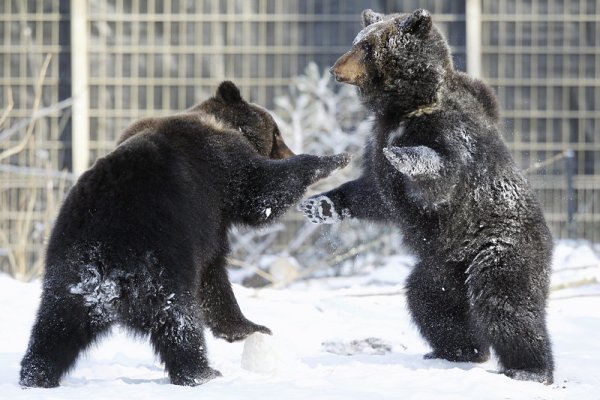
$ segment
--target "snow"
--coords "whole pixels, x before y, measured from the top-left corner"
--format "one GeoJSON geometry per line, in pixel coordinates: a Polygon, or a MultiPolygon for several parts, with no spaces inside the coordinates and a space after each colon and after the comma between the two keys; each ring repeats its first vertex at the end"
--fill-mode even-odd
{"type": "Polygon", "coordinates": [[[496,372],[497,364],[493,359],[483,364],[455,363],[439,360],[424,360],[422,355],[429,350],[411,323],[407,312],[402,283],[412,262],[409,257],[391,257],[387,265],[360,276],[320,279],[299,282],[286,289],[249,289],[234,285],[240,306],[248,318],[273,329],[274,336],[254,335],[244,342],[231,344],[207,334],[207,344],[212,368],[220,370],[223,376],[198,387],[182,387],[171,385],[146,341],[135,339],[118,329],[86,354],[56,389],[21,389],[18,384],[19,364],[25,350],[40,294],[40,282],[22,283],[0,274],[0,399],[162,399],[166,398],[189,399],[335,399],[596,399],[600,398],[600,343],[595,335],[600,331],[600,250],[584,242],[562,241],[556,245],[553,286],[548,312],[548,321],[553,343],[556,367],[554,384],[547,386],[537,383],[512,380],[496,372]],[[584,286],[568,287],[583,282],[584,286]]]}
{"type": "Polygon", "coordinates": [[[401,139],[404,134],[405,128],[405,123],[401,123],[395,130],[390,133],[388,137],[387,142],[388,147],[393,146],[396,142],[397,140],[401,139]]]}
{"type": "Polygon", "coordinates": [[[391,164],[400,172],[411,177],[425,176],[430,177],[437,175],[442,167],[442,161],[437,152],[429,147],[424,146],[406,147],[399,147],[391,146],[383,149],[383,153],[391,164]]]}
{"type": "MultiPolygon", "coordinates": [[[[382,20],[371,24],[361,30],[357,35],[353,41],[353,46],[359,43],[364,40],[368,36],[373,36],[378,29],[388,24],[386,20],[382,20]]],[[[380,37],[383,31],[377,33],[377,36],[380,37]]]]}
{"type": "Polygon", "coordinates": [[[82,271],[81,281],[76,285],[70,286],[70,293],[83,296],[85,306],[91,306],[94,312],[94,318],[99,321],[103,320],[107,322],[114,319],[114,315],[115,311],[111,308],[112,301],[119,298],[121,294],[120,287],[115,280],[110,278],[102,279],[101,275],[96,266],[92,265],[86,265],[82,271]]]}
{"type": "Polygon", "coordinates": [[[241,367],[249,371],[266,373],[288,369],[295,364],[300,365],[296,354],[293,353],[291,345],[277,336],[273,336],[260,333],[255,333],[247,338],[244,343],[241,361],[241,367]]]}

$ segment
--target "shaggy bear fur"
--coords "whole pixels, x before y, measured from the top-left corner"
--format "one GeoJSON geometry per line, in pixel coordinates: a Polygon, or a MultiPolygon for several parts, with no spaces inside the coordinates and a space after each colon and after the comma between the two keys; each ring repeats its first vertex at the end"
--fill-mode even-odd
{"type": "Polygon", "coordinates": [[[55,387],[67,371],[73,367],[79,354],[118,323],[133,333],[148,336],[174,385],[197,385],[221,374],[209,367],[203,333],[204,326],[210,328],[215,336],[231,341],[240,340],[255,332],[271,333],[269,329],[246,319],[237,304],[225,269],[228,246],[227,231],[234,224],[258,226],[270,223],[300,199],[308,186],[346,164],[350,158],[344,154],[332,156],[294,155],[286,146],[272,117],[264,109],[243,100],[237,87],[232,82],[223,82],[214,97],[178,115],[144,120],[134,124],[122,135],[119,146],[80,177],[63,204],[48,243],[42,298],[27,350],[21,365],[20,384],[29,387],[55,387]]]}
{"type": "Polygon", "coordinates": [[[376,114],[373,131],[366,148],[362,176],[326,193],[305,200],[299,207],[314,223],[332,223],[349,217],[395,223],[403,230],[405,241],[420,259],[407,281],[407,301],[412,318],[433,350],[425,358],[441,358],[453,361],[483,362],[489,358],[491,345],[497,355],[503,372],[510,377],[550,383],[553,379],[553,357],[545,320],[549,282],[552,241],[540,207],[527,182],[519,172],[499,132],[497,103],[492,91],[482,82],[454,70],[448,46],[426,10],[418,10],[411,14],[381,15],[366,9],[363,13],[363,29],[358,35],[351,50],[340,58],[331,70],[338,80],[357,86],[363,103],[376,114]]]}

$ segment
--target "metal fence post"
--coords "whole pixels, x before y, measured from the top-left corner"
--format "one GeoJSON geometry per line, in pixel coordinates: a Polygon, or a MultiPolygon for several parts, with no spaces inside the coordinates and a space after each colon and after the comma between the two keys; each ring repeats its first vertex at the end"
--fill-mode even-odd
{"type": "Polygon", "coordinates": [[[72,110],[72,163],[74,175],[79,175],[87,169],[89,164],[89,120],[88,47],[87,12],[88,2],[84,0],[71,0],[71,17],[70,21],[71,37],[71,53],[72,97],[73,101],[72,110]]]}
{"type": "Polygon", "coordinates": [[[481,33],[481,0],[466,0],[466,9],[465,14],[466,24],[466,45],[467,67],[467,73],[474,77],[481,77],[481,42],[482,38],[481,33]]]}
{"type": "Polygon", "coordinates": [[[569,238],[576,238],[576,228],[574,218],[576,211],[576,203],[574,185],[574,176],[576,171],[575,154],[572,149],[567,149],[565,152],[565,174],[566,178],[567,206],[567,232],[569,238]]]}

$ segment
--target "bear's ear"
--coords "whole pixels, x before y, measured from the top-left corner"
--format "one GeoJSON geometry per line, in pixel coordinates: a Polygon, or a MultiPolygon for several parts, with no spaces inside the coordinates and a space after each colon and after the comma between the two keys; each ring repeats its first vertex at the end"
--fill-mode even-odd
{"type": "Polygon", "coordinates": [[[372,24],[380,21],[383,20],[384,16],[383,14],[377,13],[370,9],[366,9],[362,11],[362,24],[363,28],[364,28],[372,24]]]}
{"type": "Polygon", "coordinates": [[[229,81],[223,81],[219,86],[216,93],[216,97],[226,103],[234,103],[242,101],[242,97],[238,88],[233,82],[229,81]]]}
{"type": "Polygon", "coordinates": [[[418,9],[406,18],[398,20],[399,29],[404,33],[407,33],[415,35],[423,36],[427,35],[430,31],[432,26],[432,21],[431,14],[426,10],[422,9],[418,9]]]}

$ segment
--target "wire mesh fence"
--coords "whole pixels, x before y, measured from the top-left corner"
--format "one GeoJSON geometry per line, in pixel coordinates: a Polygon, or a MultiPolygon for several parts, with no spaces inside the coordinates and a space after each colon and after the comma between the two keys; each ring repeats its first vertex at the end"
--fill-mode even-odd
{"type": "Polygon", "coordinates": [[[597,109],[600,104],[600,3],[596,1],[578,0],[565,2],[561,0],[534,0],[526,1],[482,2],[482,76],[496,89],[501,105],[507,141],[519,165],[525,169],[538,162],[562,155],[568,148],[574,152],[572,188],[567,186],[566,159],[562,158],[530,174],[529,178],[543,205],[547,219],[556,237],[582,237],[598,242],[600,238],[600,116],[597,109]],[[570,202],[574,211],[573,221],[569,222],[567,206],[570,202]]]}
{"type": "MultiPolygon", "coordinates": [[[[175,113],[209,96],[222,79],[232,79],[241,87],[245,98],[285,114],[275,100],[293,94],[292,77],[302,74],[312,60],[322,72],[346,51],[360,27],[360,12],[367,7],[385,13],[429,8],[452,48],[456,68],[466,69],[465,3],[438,0],[412,1],[223,0],[93,0],[85,3],[85,32],[79,33],[87,38],[89,119],[89,156],[90,162],[112,150],[117,135],[137,117],[175,113]]],[[[509,0],[502,2],[481,1],[481,54],[470,57],[481,57],[481,74],[496,90],[502,106],[507,141],[519,165],[525,169],[573,149],[575,165],[572,193],[568,188],[563,157],[529,173],[528,177],[538,194],[556,238],[571,235],[600,242],[600,139],[596,129],[600,123],[596,105],[600,104],[599,74],[600,54],[598,39],[600,5],[597,1],[509,0]],[[567,206],[570,192],[575,213],[570,224],[567,206]]],[[[71,81],[76,72],[71,65],[71,3],[57,0],[13,0],[0,2],[0,119],[0,269],[25,276],[38,274],[44,240],[63,194],[72,184],[71,81]]],[[[284,221],[284,228],[272,236],[270,249],[281,251],[294,241],[303,223],[298,213],[291,212],[284,221]]],[[[286,138],[292,147],[301,145],[294,136],[286,138]]]]}
{"type": "MultiPolygon", "coordinates": [[[[272,109],[275,97],[285,93],[291,77],[298,76],[311,61],[322,67],[329,66],[345,51],[360,28],[360,11],[370,5],[388,12],[406,8],[407,4],[389,1],[280,1],[266,0],[244,1],[120,1],[91,1],[89,11],[90,100],[90,142],[91,160],[111,150],[116,135],[140,115],[172,113],[186,108],[200,99],[206,98],[222,79],[235,79],[246,98],[272,109]]],[[[432,11],[440,10],[437,20],[449,34],[459,63],[464,64],[464,19],[464,10],[448,8],[443,1],[429,1],[432,11]]]]}

